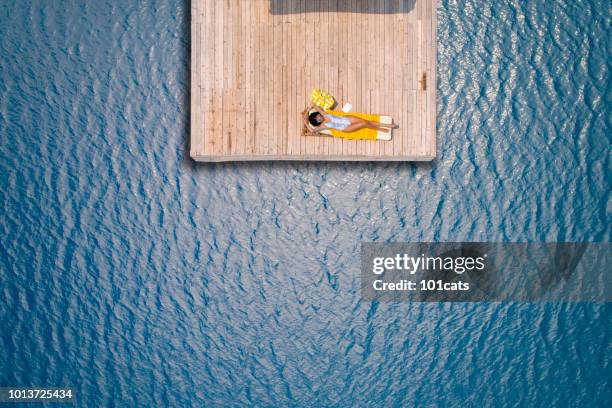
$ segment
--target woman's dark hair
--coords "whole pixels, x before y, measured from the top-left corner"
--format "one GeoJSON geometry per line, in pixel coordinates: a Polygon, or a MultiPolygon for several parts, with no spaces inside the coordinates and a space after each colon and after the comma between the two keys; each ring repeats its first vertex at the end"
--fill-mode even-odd
{"type": "Polygon", "coordinates": [[[309,116],[309,122],[314,126],[318,126],[322,123],[322,119],[320,114],[317,112],[311,112],[309,116]]]}

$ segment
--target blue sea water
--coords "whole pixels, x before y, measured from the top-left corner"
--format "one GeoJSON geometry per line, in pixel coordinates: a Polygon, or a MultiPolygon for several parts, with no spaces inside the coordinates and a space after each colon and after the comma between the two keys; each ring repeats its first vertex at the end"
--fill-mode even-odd
{"type": "Polygon", "coordinates": [[[375,406],[611,406],[611,309],[609,304],[569,303],[485,303],[465,304],[371,303],[359,301],[359,245],[361,241],[610,241],[611,187],[610,1],[440,0],[438,11],[438,159],[429,164],[255,163],[204,165],[191,162],[189,155],[189,1],[96,1],[0,0],[0,386],[74,386],[79,406],[375,406]]]}

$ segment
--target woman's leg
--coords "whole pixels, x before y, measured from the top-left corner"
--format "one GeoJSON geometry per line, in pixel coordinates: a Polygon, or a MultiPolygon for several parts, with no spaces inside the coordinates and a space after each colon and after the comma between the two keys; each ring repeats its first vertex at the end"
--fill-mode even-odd
{"type": "Polygon", "coordinates": [[[369,126],[369,127],[377,129],[383,129],[388,128],[386,129],[395,128],[395,125],[391,124],[384,124],[379,122],[369,121],[368,120],[369,126]]]}
{"type": "Polygon", "coordinates": [[[382,132],[387,132],[391,129],[396,129],[398,126],[394,124],[385,124],[378,122],[365,120],[355,116],[348,115],[344,116],[351,121],[351,125],[346,129],[353,128],[354,130],[344,130],[348,132],[358,130],[364,127],[384,131],[382,132]]]}
{"type": "Polygon", "coordinates": [[[380,123],[380,122],[369,121],[373,128],[380,128],[395,129],[399,128],[399,126],[395,124],[391,123],[391,124],[380,123]]]}
{"type": "Polygon", "coordinates": [[[389,132],[389,128],[385,127],[378,126],[377,127],[375,122],[366,121],[359,118],[358,119],[357,117],[358,121],[351,121],[353,122],[342,131],[347,132],[352,132],[365,128],[369,128],[381,131],[386,133],[389,132]]]}

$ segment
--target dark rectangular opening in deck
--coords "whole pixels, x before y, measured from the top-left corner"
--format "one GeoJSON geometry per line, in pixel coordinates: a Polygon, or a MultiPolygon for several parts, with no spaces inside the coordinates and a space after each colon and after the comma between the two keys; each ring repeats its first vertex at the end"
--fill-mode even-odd
{"type": "Polygon", "coordinates": [[[406,13],[412,11],[415,6],[416,0],[387,0],[383,1],[363,0],[270,0],[270,13],[275,14],[309,13],[316,12],[338,12],[386,14],[401,13],[406,13]]]}

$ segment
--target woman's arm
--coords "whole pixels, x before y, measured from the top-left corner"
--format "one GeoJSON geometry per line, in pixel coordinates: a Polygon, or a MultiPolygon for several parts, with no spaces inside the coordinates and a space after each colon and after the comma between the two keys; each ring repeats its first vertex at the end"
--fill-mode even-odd
{"type": "Polygon", "coordinates": [[[310,124],[307,116],[304,116],[303,119],[304,126],[305,124],[308,127],[312,126],[310,124]]]}
{"type": "Polygon", "coordinates": [[[325,111],[324,111],[318,106],[313,104],[312,108],[314,108],[319,114],[324,115],[325,115],[325,111]]]}

